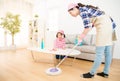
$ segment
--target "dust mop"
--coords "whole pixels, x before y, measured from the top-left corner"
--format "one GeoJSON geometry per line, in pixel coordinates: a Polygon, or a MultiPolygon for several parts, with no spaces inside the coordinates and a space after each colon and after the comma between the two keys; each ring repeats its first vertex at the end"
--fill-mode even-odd
{"type": "Polygon", "coordinates": [[[46,74],[51,75],[59,75],[62,71],[59,67],[67,57],[68,57],[71,52],[72,54],[72,52],[77,46],[78,44],[79,46],[79,43],[75,45],[68,53],[68,55],[67,55],[54,67],[52,67],[46,70],[46,74]]]}

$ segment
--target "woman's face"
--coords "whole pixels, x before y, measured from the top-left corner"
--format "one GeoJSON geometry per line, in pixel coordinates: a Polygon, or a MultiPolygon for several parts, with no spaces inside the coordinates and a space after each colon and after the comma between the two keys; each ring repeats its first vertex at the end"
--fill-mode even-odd
{"type": "Polygon", "coordinates": [[[77,8],[73,8],[73,9],[69,11],[69,14],[74,17],[77,17],[79,14],[80,13],[78,9],[77,8]]]}

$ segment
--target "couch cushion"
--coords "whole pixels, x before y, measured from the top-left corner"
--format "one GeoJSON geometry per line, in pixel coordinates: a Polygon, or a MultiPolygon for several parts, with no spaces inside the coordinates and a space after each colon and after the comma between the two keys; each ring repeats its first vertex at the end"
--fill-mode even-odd
{"type": "Polygon", "coordinates": [[[82,46],[83,45],[83,41],[80,43],[78,41],[77,37],[74,41],[74,45],[77,45],[78,43],[80,44],[78,46],[82,46]]]}
{"type": "Polygon", "coordinates": [[[80,52],[88,53],[91,54],[89,53],[95,54],[95,51],[96,47],[95,46],[83,45],[81,46],[77,46],[76,49],[82,51],[80,52]]]}

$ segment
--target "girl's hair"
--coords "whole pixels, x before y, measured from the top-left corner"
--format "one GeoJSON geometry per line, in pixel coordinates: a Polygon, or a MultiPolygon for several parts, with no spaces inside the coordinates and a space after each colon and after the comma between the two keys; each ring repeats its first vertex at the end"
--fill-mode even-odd
{"type": "Polygon", "coordinates": [[[56,34],[57,39],[58,38],[58,34],[60,33],[62,35],[63,35],[64,38],[66,37],[65,34],[62,34],[61,32],[59,32],[56,34]]]}
{"type": "Polygon", "coordinates": [[[92,5],[85,5],[81,3],[77,3],[78,5],[79,6],[75,8],[77,8],[86,6],[90,8],[98,9],[99,8],[92,5]]]}

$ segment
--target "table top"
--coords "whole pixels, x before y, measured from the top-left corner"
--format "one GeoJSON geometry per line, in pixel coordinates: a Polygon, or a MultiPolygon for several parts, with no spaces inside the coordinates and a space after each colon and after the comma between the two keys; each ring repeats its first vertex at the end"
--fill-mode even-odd
{"type": "Polygon", "coordinates": [[[81,52],[77,50],[68,48],[64,49],[57,49],[56,51],[49,49],[42,49],[34,47],[29,47],[31,48],[26,48],[29,50],[39,52],[50,54],[56,54],[54,55],[58,54],[56,55],[62,55],[73,56],[81,54],[81,52]]]}

